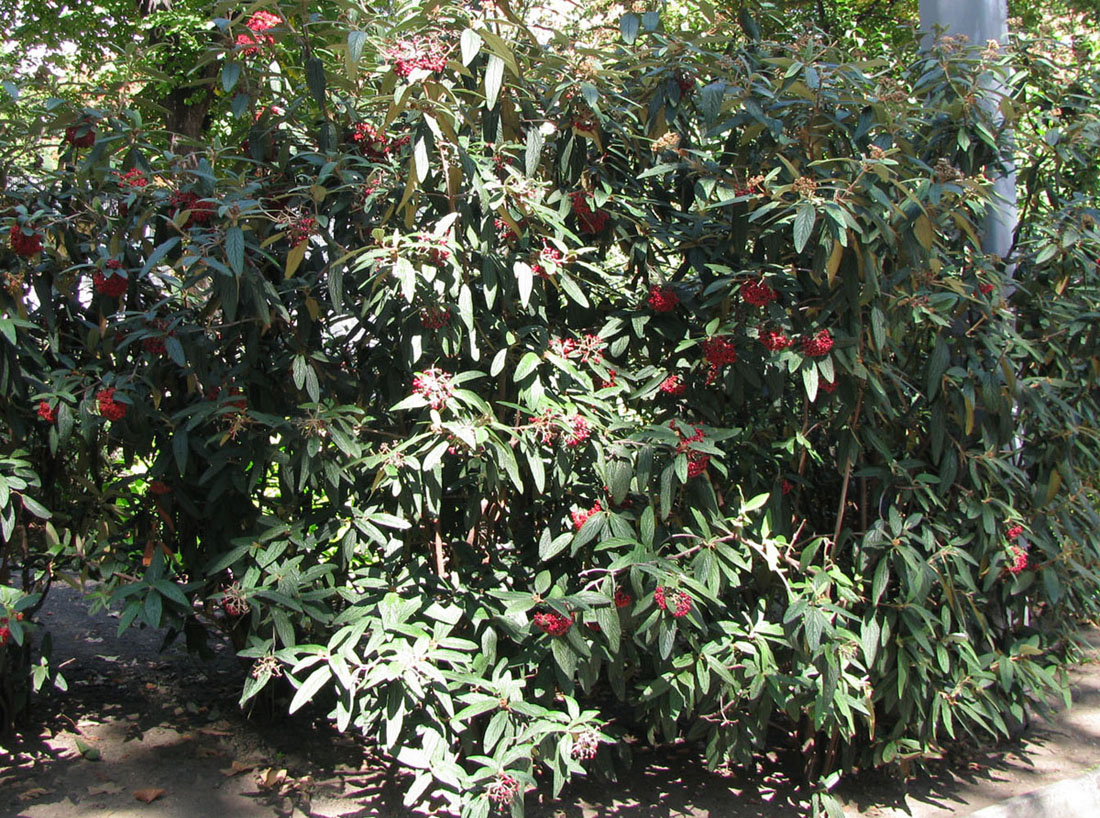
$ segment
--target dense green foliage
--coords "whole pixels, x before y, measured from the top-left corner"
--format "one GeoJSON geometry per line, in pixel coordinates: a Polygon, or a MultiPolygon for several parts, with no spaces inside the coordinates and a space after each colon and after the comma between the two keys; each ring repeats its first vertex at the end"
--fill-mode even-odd
{"type": "Polygon", "coordinates": [[[817,809],[842,771],[921,758],[955,738],[1007,734],[1030,700],[1058,688],[1077,618],[1096,611],[1096,311],[1095,110],[1091,69],[1029,51],[1028,72],[1009,77],[1026,190],[1014,271],[981,251],[979,233],[1006,141],[979,94],[985,75],[1008,71],[1009,57],[944,45],[908,64],[889,64],[813,36],[764,41],[753,18],[732,44],[723,18],[701,18],[700,32],[663,30],[659,13],[631,14],[580,41],[540,38],[514,14],[410,3],[384,12],[353,6],[337,21],[268,6],[279,18],[216,19],[215,76],[233,115],[199,151],[179,155],[124,97],[103,96],[93,108],[25,100],[9,139],[61,144],[57,171],[19,167],[5,188],[0,397],[5,452],[21,449],[35,472],[3,500],[5,553],[26,532],[37,551],[100,579],[126,625],[172,626],[200,650],[207,626],[225,627],[253,666],[244,701],[283,675],[296,690],[291,709],[318,700],[342,729],[360,729],[416,772],[409,795],[482,817],[498,802],[522,810],[522,792],[543,774],[555,793],[571,775],[612,768],[626,753],[623,736],[699,739],[711,763],[748,763],[764,745],[802,747],[817,809]]]}

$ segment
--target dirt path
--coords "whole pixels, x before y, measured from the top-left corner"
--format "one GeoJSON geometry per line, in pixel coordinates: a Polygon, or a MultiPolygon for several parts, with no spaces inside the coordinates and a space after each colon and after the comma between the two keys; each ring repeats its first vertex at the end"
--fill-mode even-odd
{"type": "MultiPolygon", "coordinates": [[[[41,733],[27,736],[16,750],[0,752],[0,818],[195,818],[200,815],[251,818],[368,818],[394,818],[409,814],[384,763],[368,755],[351,737],[338,735],[324,720],[301,716],[270,721],[241,712],[236,705],[244,671],[227,645],[216,645],[214,660],[202,663],[175,645],[158,654],[162,633],[130,629],[117,637],[117,619],[105,613],[91,615],[75,590],[54,587],[42,618],[55,639],[55,656],[68,657],[64,671],[71,689],[44,698],[37,710],[41,733]]],[[[1036,723],[1020,743],[977,754],[907,784],[878,775],[863,776],[846,786],[851,818],[936,818],[967,813],[993,802],[1074,775],[1100,763],[1100,665],[1091,663],[1074,672],[1078,704],[1052,724],[1036,723]]],[[[620,783],[582,781],[569,788],[558,801],[534,805],[528,812],[536,818],[801,818],[808,813],[802,796],[771,760],[754,772],[708,773],[691,749],[638,750],[634,770],[620,783]]]]}

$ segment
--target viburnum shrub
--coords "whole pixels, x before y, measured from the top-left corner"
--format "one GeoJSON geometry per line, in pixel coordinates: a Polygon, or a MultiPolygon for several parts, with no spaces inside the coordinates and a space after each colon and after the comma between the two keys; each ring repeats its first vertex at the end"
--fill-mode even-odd
{"type": "MultiPolygon", "coordinates": [[[[42,233],[42,252],[9,255],[25,281],[2,291],[0,390],[5,445],[30,450],[43,484],[30,515],[54,513],[41,542],[100,580],[123,625],[172,626],[199,650],[206,627],[225,627],[253,665],[242,700],[281,676],[296,690],[289,708],[325,701],[338,728],[364,733],[413,772],[407,802],[479,818],[543,785],[556,794],[571,776],[612,771],[627,740],[700,742],[709,763],[751,764],[765,746],[801,760],[819,811],[841,772],[933,756],[954,738],[1005,735],[1060,679],[1077,618],[1096,612],[1096,335],[1095,86],[1090,66],[1077,66],[1074,110],[1054,139],[1042,114],[1018,114],[1015,147],[1035,162],[1012,264],[982,251],[982,228],[1007,141],[981,91],[1011,57],[944,43],[907,63],[864,62],[858,46],[807,37],[765,42],[747,17],[740,32],[700,9],[700,31],[664,29],[658,12],[622,14],[618,30],[543,37],[506,6],[406,2],[385,14],[358,2],[334,21],[286,5],[267,18],[218,18],[214,65],[222,103],[208,145],[174,154],[123,95],[92,113],[98,136],[86,159],[45,171],[29,160],[10,171],[5,217],[42,233]],[[125,299],[94,297],[110,258],[125,272],[125,299]]],[[[1020,88],[1038,96],[1068,84],[1021,73],[1020,88]]],[[[19,118],[45,145],[50,117],[19,118]]]]}

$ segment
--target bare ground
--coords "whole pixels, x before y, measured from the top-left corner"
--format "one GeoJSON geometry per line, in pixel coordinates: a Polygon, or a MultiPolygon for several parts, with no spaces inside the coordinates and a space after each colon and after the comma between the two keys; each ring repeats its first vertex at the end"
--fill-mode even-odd
{"type": "MultiPolygon", "coordinates": [[[[337,734],[323,719],[304,715],[274,720],[240,711],[236,705],[244,671],[226,644],[217,645],[213,661],[199,661],[176,644],[160,652],[162,633],[132,628],[117,636],[117,619],[106,613],[89,614],[78,592],[55,586],[40,617],[55,639],[54,656],[65,657],[69,693],[52,693],[41,700],[34,715],[39,728],[22,735],[15,747],[0,751],[0,818],[193,818],[201,815],[264,818],[403,816],[410,813],[401,804],[400,787],[386,764],[350,737],[337,734]]],[[[906,783],[880,774],[864,774],[845,784],[846,814],[854,818],[937,818],[960,815],[1074,775],[1100,764],[1100,664],[1090,661],[1074,671],[1075,706],[1049,723],[1037,719],[1018,742],[971,752],[906,783]]],[[[803,818],[808,812],[803,792],[791,784],[774,755],[764,759],[755,771],[707,772],[692,748],[682,747],[636,750],[633,770],[617,782],[591,780],[574,783],[559,798],[532,805],[533,818],[803,818]]]]}

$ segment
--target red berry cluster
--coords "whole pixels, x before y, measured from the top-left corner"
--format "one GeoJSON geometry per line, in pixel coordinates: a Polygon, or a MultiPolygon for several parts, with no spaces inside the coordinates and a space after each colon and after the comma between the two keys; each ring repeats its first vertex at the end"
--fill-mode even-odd
{"type": "Polygon", "coordinates": [[[802,349],[805,355],[812,357],[821,357],[827,355],[834,346],[834,341],[828,329],[823,329],[812,336],[803,339],[802,344],[802,349]]]}
{"type": "Polygon", "coordinates": [[[739,359],[734,345],[725,336],[713,336],[704,340],[703,345],[704,359],[713,367],[718,367],[736,362],[739,359]]]}
{"type": "Polygon", "coordinates": [[[595,757],[599,744],[599,736],[597,732],[588,728],[575,737],[572,748],[570,752],[572,758],[579,760],[589,760],[595,757]]]}
{"type": "Polygon", "coordinates": [[[444,408],[453,394],[454,388],[450,374],[434,366],[414,376],[413,383],[413,391],[427,400],[432,408],[438,410],[444,408]]]}
{"type": "Polygon", "coordinates": [[[655,313],[665,313],[674,311],[679,304],[680,300],[675,290],[670,287],[662,287],[654,286],[649,290],[648,305],[655,313]]]}
{"type": "MultiPolygon", "coordinates": [[[[11,638],[11,631],[9,625],[10,621],[9,617],[0,617],[0,647],[5,646],[11,638]]],[[[25,615],[21,612],[17,612],[13,615],[16,621],[23,621],[25,615]]]]}
{"type": "Polygon", "coordinates": [[[434,306],[423,308],[420,312],[420,322],[423,327],[433,330],[438,330],[449,324],[451,316],[450,311],[444,308],[434,306]]]}
{"type": "Polygon", "coordinates": [[[519,235],[508,222],[500,218],[494,218],[494,226],[497,232],[498,240],[504,243],[510,242],[518,239],[519,235]]]}
{"type": "Polygon", "coordinates": [[[613,369],[609,369],[607,372],[607,381],[600,381],[599,389],[609,389],[615,385],[615,376],[619,374],[613,369]]]}
{"type": "Polygon", "coordinates": [[[213,203],[201,200],[199,196],[192,191],[185,191],[175,190],[169,198],[169,206],[172,211],[173,220],[181,212],[189,211],[189,217],[181,228],[186,229],[196,225],[204,225],[209,223],[214,214],[215,208],[213,203]]]}
{"type": "Polygon", "coordinates": [[[675,618],[680,618],[688,614],[692,607],[692,598],[682,590],[673,591],[670,599],[668,593],[664,587],[658,586],[654,593],[654,601],[660,610],[669,611],[675,618]]]}
{"type": "Polygon", "coordinates": [[[57,419],[57,407],[51,407],[47,401],[43,400],[39,402],[37,409],[37,414],[39,418],[50,424],[55,423],[57,419]]]}
{"type": "Polygon", "coordinates": [[[556,338],[552,338],[549,343],[550,351],[562,358],[570,358],[574,353],[576,349],[576,342],[570,338],[562,339],[556,338]]]}
{"type": "Polygon", "coordinates": [[[311,217],[302,217],[290,223],[287,231],[292,247],[296,247],[308,241],[311,237],[317,233],[317,220],[311,217]]]}
{"type": "Polygon", "coordinates": [[[91,120],[85,119],[76,124],[66,128],[65,135],[65,141],[70,144],[75,148],[86,148],[94,145],[96,137],[96,131],[91,120]]]}
{"type": "Polygon", "coordinates": [[[260,53],[262,47],[274,44],[274,38],[270,35],[262,33],[253,34],[241,33],[236,36],[235,41],[235,45],[241,49],[242,56],[249,57],[260,53]]]}
{"type": "Polygon", "coordinates": [[[255,33],[267,31],[280,25],[283,21],[278,15],[264,10],[253,13],[247,22],[245,26],[255,33]]]}
{"type": "Polygon", "coordinates": [[[41,234],[33,230],[29,234],[17,223],[12,225],[9,236],[12,250],[18,255],[29,258],[36,256],[43,251],[43,239],[41,234]]]}
{"type": "Polygon", "coordinates": [[[123,173],[118,174],[120,185],[134,189],[141,189],[145,187],[149,184],[149,180],[141,170],[137,168],[133,168],[123,173]]]}
{"type": "Polygon", "coordinates": [[[614,599],[614,603],[617,608],[623,608],[632,604],[633,600],[630,594],[624,588],[619,588],[615,590],[614,599]]]}
{"type": "Polygon", "coordinates": [[[980,283],[978,287],[979,291],[982,295],[990,295],[994,289],[994,285],[990,283],[980,283]]]}
{"type": "Polygon", "coordinates": [[[142,339],[142,345],[145,350],[151,354],[156,355],[163,355],[167,352],[164,337],[174,334],[168,331],[168,324],[166,320],[157,318],[147,324],[148,328],[152,330],[159,331],[162,335],[156,336],[146,337],[142,339]]]}
{"type": "Polygon", "coordinates": [[[667,377],[659,386],[660,391],[671,396],[676,397],[683,395],[687,388],[681,377],[677,373],[667,377]]]}
{"type": "Polygon", "coordinates": [[[708,385],[714,383],[718,378],[722,366],[736,362],[739,358],[732,342],[722,336],[713,336],[704,340],[703,345],[704,358],[708,364],[709,369],[706,381],[708,385]]]}
{"type": "Polygon", "coordinates": [[[1010,550],[1013,560],[1012,564],[1007,566],[1008,572],[1016,576],[1028,567],[1028,560],[1027,551],[1023,548],[1017,545],[1013,545],[1010,550]]]}
{"type": "Polygon", "coordinates": [[[685,437],[676,421],[669,421],[669,428],[676,432],[679,439],[676,450],[678,454],[687,453],[688,461],[688,478],[698,477],[706,471],[710,459],[710,455],[693,450],[690,444],[702,441],[705,437],[704,432],[698,427],[694,427],[692,436],[685,437]]]}
{"type": "Polygon", "coordinates": [[[571,512],[570,516],[576,530],[580,530],[588,519],[599,512],[603,511],[600,501],[596,501],[594,505],[589,510],[579,510],[571,512]]]}
{"type": "Polygon", "coordinates": [[[539,260],[531,265],[533,272],[540,277],[545,279],[549,279],[552,273],[563,261],[563,255],[560,250],[545,241],[543,247],[539,254],[539,260]]]}
{"type": "Polygon", "coordinates": [[[688,478],[694,478],[700,476],[705,472],[709,464],[710,456],[706,454],[692,451],[688,455],[689,460],[688,465],[688,478]]]}
{"type": "Polygon", "coordinates": [[[602,232],[606,227],[609,220],[609,214],[603,210],[593,211],[588,202],[590,195],[585,191],[577,191],[570,194],[573,214],[577,217],[579,226],[582,233],[595,234],[602,232]]]}
{"type": "Polygon", "coordinates": [[[282,23],[282,19],[272,13],[265,11],[258,11],[251,16],[245,25],[252,33],[240,33],[235,40],[235,44],[242,49],[242,56],[252,56],[259,53],[262,47],[275,44],[274,37],[266,32],[282,23]]]}
{"type": "Polygon", "coordinates": [[[126,404],[115,401],[114,397],[116,389],[112,387],[100,390],[96,396],[99,412],[105,418],[112,421],[118,421],[125,417],[127,413],[127,408],[126,404]]]}
{"type": "Polygon", "coordinates": [[[794,488],[794,484],[789,481],[785,479],[781,481],[781,494],[784,496],[788,495],[792,492],[794,488]]]}
{"type": "Polygon", "coordinates": [[[545,633],[557,637],[564,636],[574,624],[574,618],[571,616],[566,616],[554,611],[536,613],[533,618],[534,624],[545,633]]]}
{"type": "Polygon", "coordinates": [[[374,161],[382,161],[395,151],[410,142],[408,136],[393,140],[383,131],[368,123],[355,123],[351,135],[351,141],[361,149],[366,157],[374,161]]]}
{"type": "Polygon", "coordinates": [[[777,299],[778,295],[776,291],[770,287],[761,280],[752,280],[744,283],[740,289],[740,293],[743,300],[750,305],[758,307],[765,307],[771,302],[777,299]]]}
{"type": "Polygon", "coordinates": [[[578,414],[574,414],[568,421],[570,428],[570,434],[566,441],[566,447],[574,448],[584,443],[591,436],[591,427],[588,421],[582,416],[578,414]]]}
{"type": "Polygon", "coordinates": [[[1010,527],[1006,532],[1006,538],[1010,540],[1016,540],[1024,531],[1023,526],[1018,524],[1010,527]]]}
{"type": "Polygon", "coordinates": [[[768,330],[760,329],[758,338],[768,351],[780,351],[793,345],[793,341],[780,331],[774,330],[768,330]]]}
{"type": "Polygon", "coordinates": [[[819,389],[826,394],[830,394],[834,393],[837,387],[837,383],[833,381],[820,380],[819,385],[819,389]]]}
{"type": "Polygon", "coordinates": [[[427,246],[427,255],[430,262],[437,266],[444,265],[450,258],[450,250],[447,245],[447,239],[443,236],[437,236],[430,234],[422,233],[417,237],[420,243],[427,246]]]}
{"type": "Polygon", "coordinates": [[[501,806],[511,803],[518,794],[520,789],[518,781],[510,775],[501,772],[486,787],[486,794],[488,799],[501,806]]]}
{"type": "Polygon", "coordinates": [[[571,358],[575,356],[584,363],[593,362],[598,363],[602,361],[605,342],[597,335],[588,333],[579,341],[570,338],[564,339],[555,338],[550,340],[549,345],[551,351],[563,358],[571,358]]]}
{"type": "Polygon", "coordinates": [[[385,50],[385,54],[393,64],[393,70],[398,77],[406,78],[419,68],[432,73],[441,73],[446,67],[448,59],[446,47],[438,37],[418,35],[409,39],[400,40],[385,50]]]}
{"type": "Polygon", "coordinates": [[[128,285],[127,273],[123,272],[124,264],[119,259],[108,259],[105,264],[106,272],[98,271],[93,274],[93,286],[96,292],[107,297],[117,298],[126,293],[128,285]]]}
{"type": "Polygon", "coordinates": [[[554,409],[546,408],[538,415],[531,417],[530,425],[543,444],[551,444],[557,437],[560,431],[558,424],[559,415],[554,409]]]}

